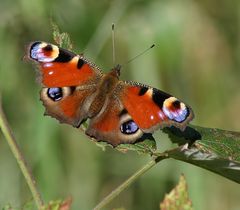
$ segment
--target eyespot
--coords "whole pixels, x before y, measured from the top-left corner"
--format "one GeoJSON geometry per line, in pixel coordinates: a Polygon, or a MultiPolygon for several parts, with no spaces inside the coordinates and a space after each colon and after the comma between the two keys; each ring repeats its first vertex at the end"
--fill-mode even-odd
{"type": "Polygon", "coordinates": [[[40,42],[38,41],[34,43],[30,46],[30,55],[29,55],[31,59],[41,62],[46,63],[54,61],[59,57],[60,51],[59,53],[59,49],[57,46],[43,42],[40,42]]]}
{"type": "Polygon", "coordinates": [[[169,119],[180,123],[186,120],[189,114],[189,110],[184,103],[179,101],[179,100],[174,97],[170,97],[164,101],[162,110],[163,110],[164,113],[169,119]]]}
{"type": "Polygon", "coordinates": [[[54,101],[58,101],[62,99],[63,95],[63,93],[62,88],[56,87],[58,88],[48,88],[47,93],[48,97],[54,101]]]}
{"type": "Polygon", "coordinates": [[[123,134],[127,134],[127,135],[136,133],[139,129],[139,128],[136,123],[132,120],[128,120],[130,121],[125,122],[121,125],[120,129],[123,134]]]}

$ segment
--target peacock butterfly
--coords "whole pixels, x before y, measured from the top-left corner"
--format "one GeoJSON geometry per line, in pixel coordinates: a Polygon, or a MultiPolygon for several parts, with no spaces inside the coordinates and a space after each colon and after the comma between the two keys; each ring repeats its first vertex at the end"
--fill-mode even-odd
{"type": "Polygon", "coordinates": [[[188,122],[192,120],[194,116],[191,108],[187,105],[169,94],[152,87],[131,81],[123,81],[119,80],[120,72],[120,65],[118,65],[106,74],[101,71],[99,67],[87,60],[82,54],[78,55],[65,49],[59,47],[45,42],[38,41],[30,44],[28,50],[28,57],[37,62],[40,72],[40,79],[42,86],[40,97],[46,109],[45,114],[54,117],[62,123],[66,123],[78,128],[86,119],[90,119],[86,134],[94,138],[98,141],[105,141],[111,145],[116,146],[122,143],[134,143],[148,134],[153,133],[156,129],[165,127],[174,126],[183,130],[186,128],[188,122]]]}

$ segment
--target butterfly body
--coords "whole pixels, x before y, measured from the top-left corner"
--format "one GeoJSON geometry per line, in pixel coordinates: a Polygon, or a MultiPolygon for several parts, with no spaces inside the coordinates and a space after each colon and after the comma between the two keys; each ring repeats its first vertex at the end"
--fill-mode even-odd
{"type": "Polygon", "coordinates": [[[175,126],[184,130],[188,122],[193,119],[193,113],[190,107],[171,95],[146,85],[130,81],[123,81],[119,80],[120,72],[120,65],[116,66],[112,70],[105,74],[94,64],[86,60],[82,55],[78,55],[52,44],[41,42],[35,42],[30,45],[28,53],[28,57],[32,60],[36,61],[40,70],[40,75],[39,80],[43,87],[41,91],[41,99],[46,109],[46,114],[58,119],[60,122],[70,124],[78,128],[86,119],[90,119],[86,134],[94,138],[99,141],[105,141],[115,146],[122,143],[133,143],[156,130],[156,129],[168,126],[175,126]]]}

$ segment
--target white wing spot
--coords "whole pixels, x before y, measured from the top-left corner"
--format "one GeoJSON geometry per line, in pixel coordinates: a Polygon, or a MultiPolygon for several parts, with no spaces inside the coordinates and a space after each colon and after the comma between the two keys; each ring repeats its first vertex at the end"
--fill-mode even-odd
{"type": "Polygon", "coordinates": [[[153,93],[153,89],[151,88],[149,88],[145,94],[149,96],[150,97],[152,97],[153,93]]]}

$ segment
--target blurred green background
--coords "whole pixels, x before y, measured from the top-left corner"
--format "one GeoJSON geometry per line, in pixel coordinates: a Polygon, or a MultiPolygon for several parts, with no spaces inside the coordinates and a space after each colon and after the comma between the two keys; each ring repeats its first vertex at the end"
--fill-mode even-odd
{"type": "MultiPolygon", "coordinates": [[[[240,1],[212,0],[167,0],[136,1],[130,0],[97,1],[89,0],[37,0],[33,1],[25,0],[14,1],[0,0],[0,87],[4,108],[15,135],[34,173],[40,190],[45,201],[73,196],[73,209],[91,210],[101,199],[151,158],[131,152],[123,154],[113,149],[108,149],[104,152],[75,128],[60,124],[52,118],[43,116],[44,108],[39,100],[40,87],[35,81],[35,73],[31,64],[22,60],[27,45],[30,41],[39,40],[53,42],[50,19],[54,20],[62,30],[70,34],[76,52],[84,52],[87,58],[95,62],[106,72],[112,67],[111,23],[116,23],[116,55],[118,63],[124,63],[154,43],[157,46],[125,67],[122,72],[122,79],[142,82],[171,93],[191,105],[195,113],[193,124],[239,131],[240,89],[240,24],[240,1]]],[[[162,199],[176,184],[181,173],[185,174],[194,208],[198,210],[206,209],[215,210],[240,210],[240,189],[238,184],[200,168],[174,160],[165,160],[148,172],[110,204],[107,209],[118,207],[134,210],[157,210],[162,199]]],[[[0,135],[0,207],[8,203],[16,207],[21,206],[32,198],[17,164],[1,133],[0,135]]],[[[159,131],[154,135],[161,150],[173,147],[166,135],[159,131]]]]}

